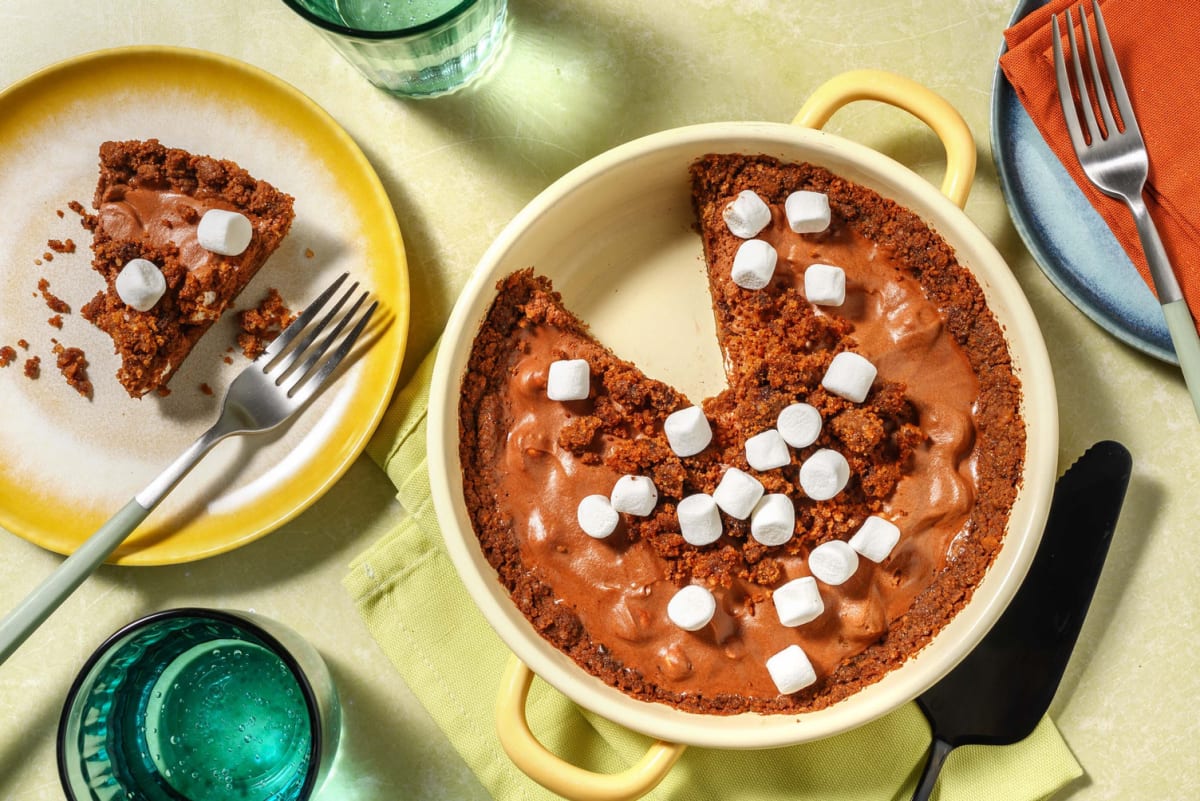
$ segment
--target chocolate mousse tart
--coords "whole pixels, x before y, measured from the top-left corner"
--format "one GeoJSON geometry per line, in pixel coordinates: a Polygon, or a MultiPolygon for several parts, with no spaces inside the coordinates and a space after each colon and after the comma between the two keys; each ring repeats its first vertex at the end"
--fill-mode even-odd
{"type": "Polygon", "coordinates": [[[1021,385],[1003,332],[978,283],[943,238],[912,211],[823,167],[761,155],[721,153],[697,157],[690,165],[691,198],[728,386],[711,397],[690,398],[605,347],[534,266],[502,277],[469,351],[458,404],[459,456],[466,509],[482,551],[516,606],[540,635],[587,672],[631,697],[705,715],[805,713],[823,709],[875,683],[920,652],[966,605],[1003,544],[1027,455],[1021,385]]]}

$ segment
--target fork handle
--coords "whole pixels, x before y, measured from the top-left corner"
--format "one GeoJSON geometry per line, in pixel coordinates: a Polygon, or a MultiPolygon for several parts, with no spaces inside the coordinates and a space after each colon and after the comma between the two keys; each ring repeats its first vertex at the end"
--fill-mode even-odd
{"type": "Polygon", "coordinates": [[[1147,261],[1154,287],[1166,319],[1169,333],[1198,419],[1200,419],[1200,336],[1155,225],[1141,197],[1125,198],[1134,220],[1147,261]]]}
{"type": "Polygon", "coordinates": [[[1136,229],[1146,258],[1154,288],[1160,304],[1166,305],[1183,299],[1183,294],[1156,227],[1141,196],[1138,195],[1124,198],[1135,223],[1136,229]]]}
{"type": "Polygon", "coordinates": [[[89,537],[54,571],[0,622],[0,665],[4,662],[108,557],[145,519],[167,494],[218,441],[242,430],[231,416],[222,415],[219,421],[178,457],[141,492],[89,537]]]}
{"type": "Polygon", "coordinates": [[[1176,354],[1198,418],[1200,420],[1200,338],[1197,334],[1196,325],[1185,301],[1181,299],[1163,305],[1163,310],[1176,354]]]}
{"type": "Polygon", "coordinates": [[[92,535],[14,609],[0,622],[0,665],[4,662],[112,552],[151,512],[135,500],[131,500],[92,535]]]}

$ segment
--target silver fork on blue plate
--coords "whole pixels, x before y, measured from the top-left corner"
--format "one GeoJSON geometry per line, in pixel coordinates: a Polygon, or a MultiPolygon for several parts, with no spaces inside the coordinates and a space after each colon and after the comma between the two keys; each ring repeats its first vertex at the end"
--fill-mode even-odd
{"type": "Polygon", "coordinates": [[[1064,55],[1058,15],[1052,15],[1052,41],[1057,87],[1072,145],[1084,173],[1098,190],[1125,203],[1133,216],[1152,279],[1196,413],[1200,419],[1200,337],[1153,220],[1149,214],[1142,195],[1149,168],[1148,154],[1097,1],[1092,0],[1092,14],[1104,69],[1097,60],[1084,6],[1079,5],[1079,35],[1069,8],[1064,11],[1071,53],[1064,55]],[[1084,74],[1084,55],[1091,75],[1084,74]],[[1074,69],[1069,75],[1067,60],[1074,69]],[[1113,103],[1120,118],[1114,116],[1113,103]]]}

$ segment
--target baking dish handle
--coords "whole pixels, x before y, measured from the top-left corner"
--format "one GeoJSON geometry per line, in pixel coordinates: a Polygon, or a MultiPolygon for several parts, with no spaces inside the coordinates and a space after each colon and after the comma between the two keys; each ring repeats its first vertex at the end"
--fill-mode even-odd
{"type": "Polygon", "coordinates": [[[907,111],[927,124],[941,140],[946,150],[947,168],[940,191],[960,208],[964,207],[973,181],[976,163],[975,142],[968,125],[955,108],[939,95],[910,79],[882,70],[862,69],[837,75],[816,89],[804,104],[792,122],[797,125],[818,129],[822,128],[836,111],[849,103],[860,100],[877,100],[907,111]]]}
{"type": "Polygon", "coordinates": [[[571,801],[629,801],[641,797],[662,781],[687,746],[657,740],[637,763],[623,771],[611,774],[596,773],[568,763],[546,749],[535,737],[529,727],[525,712],[527,700],[534,674],[523,662],[513,655],[505,669],[496,706],[497,731],[502,746],[514,764],[532,779],[553,792],[571,801]]]}

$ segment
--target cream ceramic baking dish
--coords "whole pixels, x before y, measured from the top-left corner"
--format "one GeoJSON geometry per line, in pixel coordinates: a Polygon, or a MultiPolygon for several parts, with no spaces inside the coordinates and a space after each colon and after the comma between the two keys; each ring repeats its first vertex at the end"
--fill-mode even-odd
{"type": "Polygon", "coordinates": [[[433,498],[448,550],[475,603],[514,654],[497,708],[502,743],[519,768],[561,795],[579,800],[637,798],[662,778],[686,745],[720,748],[770,748],[836,735],[890,712],[930,687],[978,643],[1006,606],[1025,575],[1040,538],[1056,474],[1058,417],[1053,379],[1041,334],[1023,293],[998,252],[962,210],[974,176],[975,145],[963,118],[943,99],[907,79],[874,70],[840,75],[817,90],[791,124],[744,122],[706,124],[665,131],[622,145],[585,163],[550,186],[515,217],[486,252],[452,311],[435,368],[429,407],[429,464],[433,498]],[[589,675],[537,633],[512,602],[479,548],[463,501],[457,417],[460,384],[475,333],[503,276],[530,265],[551,278],[566,302],[617,353],[697,399],[715,394],[724,380],[689,194],[688,167],[695,158],[710,152],[745,152],[819,164],[914,211],[955,249],[960,262],[973,272],[1005,333],[1023,390],[1023,415],[1029,432],[1024,476],[1002,548],[968,605],[919,653],[878,682],[825,709],[798,715],[704,715],[637,700],[589,675]],[[619,775],[599,775],[573,767],[541,748],[524,721],[524,701],[534,672],[584,708],[658,740],[642,761],[619,775]],[[940,191],[905,167],[872,149],[819,130],[837,109],[857,99],[881,100],[909,111],[930,126],[946,145],[948,168],[940,191]],[[689,331],[682,346],[670,333],[689,331]]]}

